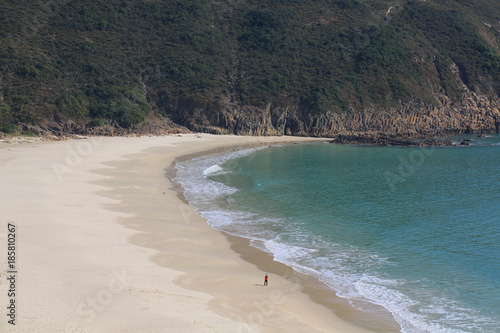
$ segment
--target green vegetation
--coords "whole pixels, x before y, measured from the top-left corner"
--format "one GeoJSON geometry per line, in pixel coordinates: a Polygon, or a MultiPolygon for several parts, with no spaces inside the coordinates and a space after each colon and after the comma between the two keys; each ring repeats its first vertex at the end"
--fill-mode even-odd
{"type": "MultiPolygon", "coordinates": [[[[223,106],[222,100],[227,98],[240,105],[301,105],[312,113],[342,112],[350,108],[387,108],[406,101],[436,103],[435,92],[443,91],[455,101],[461,97],[461,81],[474,91],[495,97],[500,86],[500,41],[500,2],[496,0],[411,0],[407,1],[363,0],[249,0],[245,1],[173,0],[116,0],[34,1],[1,1],[0,25],[0,131],[16,132],[20,123],[37,124],[46,120],[69,121],[95,126],[114,123],[127,128],[143,123],[151,110],[168,116],[176,107],[215,112],[223,106]]],[[[175,118],[182,122],[185,113],[175,118]]]]}

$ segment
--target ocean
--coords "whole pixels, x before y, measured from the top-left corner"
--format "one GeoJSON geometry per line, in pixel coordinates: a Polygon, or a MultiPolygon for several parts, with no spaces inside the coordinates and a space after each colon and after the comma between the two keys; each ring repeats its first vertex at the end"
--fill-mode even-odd
{"type": "Polygon", "coordinates": [[[500,332],[500,135],[492,135],[482,138],[471,135],[450,138],[457,142],[464,138],[470,140],[468,146],[446,147],[388,147],[337,145],[326,143],[311,143],[248,149],[204,156],[178,163],[176,180],[184,189],[186,198],[206,219],[213,228],[250,239],[252,245],[272,254],[275,259],[301,272],[318,278],[354,306],[369,312],[374,303],[387,309],[401,326],[401,331],[406,333],[427,332],[500,332]]]}

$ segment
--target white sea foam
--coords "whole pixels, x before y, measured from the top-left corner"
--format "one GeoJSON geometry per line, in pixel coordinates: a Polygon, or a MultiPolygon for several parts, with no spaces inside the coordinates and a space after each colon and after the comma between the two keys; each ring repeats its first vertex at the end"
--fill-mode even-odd
{"type": "Polygon", "coordinates": [[[469,308],[457,300],[444,295],[440,295],[429,291],[407,282],[396,283],[391,279],[383,279],[372,276],[365,276],[354,284],[361,295],[375,303],[381,305],[390,311],[401,325],[403,333],[437,332],[450,333],[473,332],[488,332],[477,324],[479,323],[494,325],[491,318],[484,317],[476,311],[469,308]]]}
{"type": "Polygon", "coordinates": [[[258,150],[264,148],[255,148],[237,151],[229,153],[208,155],[181,162],[176,164],[177,174],[175,181],[181,184],[185,191],[184,194],[189,203],[196,208],[201,211],[208,209],[213,206],[213,200],[224,198],[237,190],[219,182],[214,181],[207,179],[207,176],[218,173],[231,172],[231,170],[227,170],[221,167],[222,164],[230,160],[249,155],[258,150]]]}
{"type": "Polygon", "coordinates": [[[305,248],[298,246],[288,245],[278,242],[274,240],[268,240],[264,242],[265,246],[274,256],[275,260],[286,264],[292,267],[297,268],[302,271],[310,274],[317,275],[319,274],[319,272],[309,267],[300,265],[299,262],[304,258],[309,256],[318,251],[314,249],[305,248]]]}
{"type": "Polygon", "coordinates": [[[213,174],[217,174],[226,171],[226,170],[219,165],[217,164],[216,164],[209,167],[203,171],[203,175],[205,176],[213,174]]]}

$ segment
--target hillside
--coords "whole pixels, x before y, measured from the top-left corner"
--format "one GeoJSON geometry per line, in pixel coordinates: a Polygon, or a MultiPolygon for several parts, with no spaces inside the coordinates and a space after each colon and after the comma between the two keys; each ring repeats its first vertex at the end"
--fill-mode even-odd
{"type": "Polygon", "coordinates": [[[179,124],[194,130],[215,133],[321,135],[377,133],[402,136],[421,136],[452,133],[498,131],[500,124],[500,2],[496,0],[423,0],[413,1],[355,0],[218,0],[169,1],[149,0],[48,0],[39,2],[23,0],[12,2],[2,0],[0,16],[0,129],[5,132],[21,131],[27,124],[55,128],[62,125],[65,130],[86,133],[108,125],[133,131],[152,123],[179,124]]]}

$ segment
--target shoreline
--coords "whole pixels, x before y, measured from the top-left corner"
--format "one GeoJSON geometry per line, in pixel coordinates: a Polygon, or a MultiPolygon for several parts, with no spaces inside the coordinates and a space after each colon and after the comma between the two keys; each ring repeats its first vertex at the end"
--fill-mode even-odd
{"type": "Polygon", "coordinates": [[[335,291],[315,277],[298,272],[287,265],[274,260],[271,254],[251,246],[248,239],[223,232],[220,232],[227,237],[231,244],[231,249],[240,255],[241,258],[255,265],[262,271],[284,276],[288,280],[291,276],[300,281],[301,291],[309,296],[312,301],[327,308],[340,318],[356,326],[371,332],[386,333],[394,333],[401,332],[400,326],[386,309],[379,306],[373,305],[374,310],[378,310],[377,313],[365,311],[356,308],[351,305],[348,300],[337,295],[335,291]]]}
{"type": "MultiPolygon", "coordinates": [[[[260,288],[264,274],[254,265],[240,258],[224,235],[214,229],[190,206],[178,199],[179,194],[165,176],[165,170],[177,157],[227,147],[284,142],[311,141],[311,138],[218,136],[189,134],[180,136],[128,138],[95,138],[57,142],[31,143],[27,145],[0,145],[0,180],[4,190],[0,195],[0,209],[4,212],[2,223],[15,223],[18,231],[19,261],[19,296],[16,300],[22,310],[18,313],[17,324],[13,331],[32,331],[37,330],[69,332],[120,331],[244,332],[285,330],[299,332],[367,332],[365,330],[340,319],[325,307],[312,301],[295,281],[270,272],[270,287],[260,288]]],[[[6,302],[6,284],[3,275],[0,283],[1,301],[6,302]]],[[[0,241],[7,239],[5,227],[0,232],[0,241]]],[[[2,319],[0,329],[13,328],[2,319]]]]}
{"type": "MultiPolygon", "coordinates": [[[[230,248],[235,252],[244,260],[254,265],[260,269],[262,273],[271,272],[272,274],[281,276],[285,279],[299,281],[300,287],[300,291],[309,296],[312,301],[328,309],[338,317],[358,327],[372,332],[389,333],[397,333],[401,331],[401,328],[390,312],[383,307],[370,303],[371,311],[367,311],[356,308],[350,304],[348,299],[338,296],[334,290],[315,277],[297,271],[287,265],[273,259],[272,254],[264,251],[251,245],[249,239],[212,228],[215,231],[219,232],[226,237],[230,244],[230,248]]],[[[189,203],[184,195],[184,190],[181,184],[174,181],[176,174],[176,170],[175,165],[179,162],[183,162],[195,158],[212,154],[223,153],[244,149],[254,148],[262,145],[251,145],[228,147],[221,149],[214,149],[178,157],[166,170],[165,174],[168,179],[174,184],[173,188],[177,193],[178,198],[188,205],[189,203]]],[[[278,145],[297,144],[301,144],[298,142],[283,142],[281,143],[273,143],[272,146],[278,145]]]]}
{"type": "Polygon", "coordinates": [[[350,304],[348,300],[337,295],[335,291],[315,277],[297,271],[285,264],[274,260],[271,254],[251,246],[249,240],[245,238],[229,234],[221,231],[227,238],[231,244],[231,249],[240,255],[242,259],[257,266],[263,272],[270,272],[276,275],[280,275],[287,279],[295,279],[300,281],[301,288],[301,292],[309,296],[312,301],[328,309],[339,318],[356,326],[371,332],[384,333],[397,333],[401,332],[401,328],[389,311],[382,307],[374,304],[370,304],[376,312],[366,311],[356,308],[350,304]]]}

